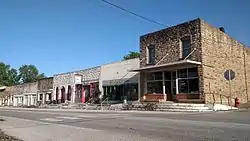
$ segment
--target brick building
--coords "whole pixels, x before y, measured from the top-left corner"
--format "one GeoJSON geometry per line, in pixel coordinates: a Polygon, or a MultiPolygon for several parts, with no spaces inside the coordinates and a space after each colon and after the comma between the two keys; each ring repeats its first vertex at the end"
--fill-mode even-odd
{"type": "Polygon", "coordinates": [[[250,86],[250,49],[246,47],[241,43],[228,36],[222,28],[219,29],[214,27],[200,19],[195,19],[195,20],[187,22],[158,31],[144,35],[140,37],[140,68],[134,71],[140,72],[140,95],[146,100],[154,101],[157,100],[165,100],[181,102],[221,103],[223,104],[227,104],[235,98],[238,97],[242,103],[244,103],[250,100],[250,91],[248,87],[250,86]],[[229,82],[224,77],[224,72],[229,69],[232,69],[235,73],[235,78],[230,82],[231,86],[231,99],[230,96],[229,82]]]}

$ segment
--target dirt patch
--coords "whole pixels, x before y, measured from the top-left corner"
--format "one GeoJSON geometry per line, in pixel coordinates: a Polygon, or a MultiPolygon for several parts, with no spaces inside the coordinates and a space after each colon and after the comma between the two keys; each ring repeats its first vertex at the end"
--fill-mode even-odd
{"type": "Polygon", "coordinates": [[[4,133],[0,130],[0,141],[23,141],[15,138],[16,137],[9,136],[4,133]]]}

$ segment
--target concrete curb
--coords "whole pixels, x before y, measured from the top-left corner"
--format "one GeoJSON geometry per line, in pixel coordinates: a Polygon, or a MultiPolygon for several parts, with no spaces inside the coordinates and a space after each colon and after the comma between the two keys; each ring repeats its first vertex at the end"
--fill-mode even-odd
{"type": "Polygon", "coordinates": [[[180,113],[204,113],[211,112],[213,111],[201,112],[182,112],[166,111],[139,111],[131,110],[127,111],[113,110],[90,110],[74,109],[54,109],[38,108],[20,108],[4,107],[0,107],[0,109],[10,110],[14,110],[31,111],[49,111],[54,112],[52,111],[57,112],[81,112],[85,113],[83,112],[89,113],[87,112],[96,113],[133,113],[150,114],[172,114],[177,113],[175,114],[180,113]]]}

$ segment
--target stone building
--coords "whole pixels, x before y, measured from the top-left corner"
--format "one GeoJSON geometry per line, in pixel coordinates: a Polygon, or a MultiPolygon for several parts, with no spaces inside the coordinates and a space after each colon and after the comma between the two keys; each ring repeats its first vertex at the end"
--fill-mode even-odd
{"type": "Polygon", "coordinates": [[[37,93],[37,101],[41,104],[46,104],[44,103],[48,104],[52,102],[52,98],[53,86],[53,77],[48,77],[50,78],[45,78],[38,80],[37,93]]]}
{"type": "Polygon", "coordinates": [[[58,74],[54,75],[53,84],[53,99],[58,103],[63,103],[67,102],[74,103],[83,103],[87,101],[90,98],[92,89],[96,87],[99,87],[98,82],[99,84],[100,71],[100,67],[93,67],[95,68],[91,68],[83,70],[73,72],[58,74]]]}
{"type": "Polygon", "coordinates": [[[139,67],[139,58],[134,58],[136,59],[132,59],[113,63],[107,64],[101,66],[101,72],[100,85],[102,86],[101,91],[104,98],[105,100],[108,96],[109,100],[116,101],[122,101],[123,99],[132,100],[138,100],[138,72],[132,72],[129,70],[138,69],[139,67]]]}
{"type": "Polygon", "coordinates": [[[246,47],[241,43],[228,36],[222,28],[219,29],[214,27],[200,19],[195,19],[195,20],[187,22],[158,31],[144,35],[140,37],[140,68],[133,71],[140,71],[140,92],[142,99],[150,101],[156,101],[160,100],[165,101],[189,102],[212,103],[217,103],[228,104],[237,97],[244,103],[250,100],[250,92],[248,87],[250,86],[250,49],[246,47]],[[231,87],[231,92],[230,94],[229,83],[224,77],[224,71],[232,69],[235,73],[235,78],[230,81],[231,87]]]}
{"type": "Polygon", "coordinates": [[[3,90],[0,91],[0,105],[13,106],[27,106],[36,105],[37,101],[36,97],[37,95],[37,82],[32,82],[34,83],[26,83],[18,85],[7,87],[3,90]]]}

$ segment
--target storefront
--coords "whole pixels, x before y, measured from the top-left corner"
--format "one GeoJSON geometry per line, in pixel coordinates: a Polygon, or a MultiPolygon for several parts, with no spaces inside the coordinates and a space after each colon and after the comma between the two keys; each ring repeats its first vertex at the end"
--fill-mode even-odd
{"type": "Polygon", "coordinates": [[[140,87],[142,94],[142,99],[145,101],[179,101],[177,102],[192,100],[202,101],[201,96],[199,84],[200,83],[198,71],[199,69],[199,62],[191,61],[180,61],[178,62],[164,65],[160,66],[147,67],[139,69],[141,76],[140,83],[141,83],[140,87]]]}

